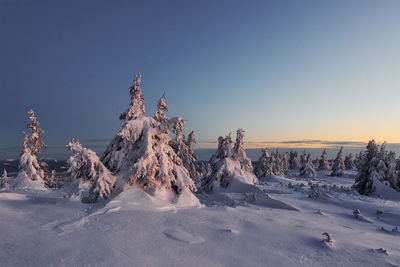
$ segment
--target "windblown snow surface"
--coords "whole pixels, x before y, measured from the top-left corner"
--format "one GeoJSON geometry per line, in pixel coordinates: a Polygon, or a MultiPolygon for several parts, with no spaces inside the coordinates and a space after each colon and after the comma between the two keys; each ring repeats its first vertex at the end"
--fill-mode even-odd
{"type": "Polygon", "coordinates": [[[0,191],[0,266],[7,266],[364,266],[400,266],[400,232],[391,230],[400,224],[400,194],[380,187],[374,196],[361,196],[350,188],[354,182],[355,172],[346,172],[344,177],[330,177],[319,171],[317,178],[309,181],[315,185],[311,188],[307,180],[301,180],[295,174],[291,179],[271,175],[260,180],[260,184],[256,186],[236,182],[226,189],[210,194],[196,192],[201,204],[194,206],[173,205],[153,197],[136,188],[127,190],[109,200],[103,200],[94,204],[84,204],[77,200],[67,197],[61,190],[57,191],[0,191]],[[333,237],[334,243],[323,243],[323,232],[327,232],[333,237]],[[359,209],[361,214],[357,219],[353,214],[354,209],[359,209]],[[389,193],[391,200],[379,198],[389,193]]]}

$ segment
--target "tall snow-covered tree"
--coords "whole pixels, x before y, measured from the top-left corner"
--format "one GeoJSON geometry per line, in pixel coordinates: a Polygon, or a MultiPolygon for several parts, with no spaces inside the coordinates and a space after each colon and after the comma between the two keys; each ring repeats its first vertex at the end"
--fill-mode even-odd
{"type": "Polygon", "coordinates": [[[159,122],[164,122],[167,118],[164,112],[168,112],[167,103],[166,99],[165,98],[165,93],[159,100],[157,105],[157,109],[153,118],[159,122]]]}
{"type": "Polygon", "coordinates": [[[0,187],[5,189],[9,189],[10,185],[10,181],[7,173],[5,169],[3,169],[3,174],[0,181],[0,187]]]}
{"type": "Polygon", "coordinates": [[[332,170],[331,176],[339,176],[343,175],[343,171],[345,170],[345,166],[343,156],[343,147],[341,147],[339,151],[335,160],[333,161],[332,170]]]}
{"type": "Polygon", "coordinates": [[[73,152],[73,155],[67,160],[68,168],[68,173],[71,178],[89,182],[91,186],[88,196],[82,196],[82,200],[85,202],[95,202],[99,197],[106,198],[110,195],[116,183],[116,178],[111,173],[103,164],[98,157],[95,152],[82,146],[77,139],[73,139],[67,146],[69,150],[73,152]]]}
{"type": "Polygon", "coordinates": [[[133,84],[130,88],[131,102],[127,111],[121,114],[120,117],[121,120],[131,120],[141,116],[145,116],[145,104],[143,95],[140,87],[142,78],[142,74],[140,72],[134,74],[135,79],[133,84]]]}
{"type": "Polygon", "coordinates": [[[39,126],[40,124],[35,116],[34,112],[31,108],[28,112],[30,121],[27,127],[32,132],[25,135],[22,154],[21,153],[19,164],[20,173],[24,172],[27,177],[32,180],[35,180],[44,185],[48,183],[49,175],[48,177],[47,164],[44,162],[38,162],[37,156],[40,152],[42,147],[46,147],[46,146],[42,139],[44,132],[39,126]]]}
{"type": "Polygon", "coordinates": [[[384,178],[379,175],[378,165],[380,161],[379,154],[379,147],[374,140],[370,140],[368,144],[364,153],[362,153],[361,161],[359,164],[359,169],[358,174],[353,187],[362,195],[368,195],[375,191],[376,187],[375,182],[384,178]]]}
{"type": "Polygon", "coordinates": [[[351,170],[355,169],[355,165],[356,166],[354,161],[352,153],[348,154],[350,155],[345,156],[345,160],[344,161],[345,167],[347,170],[351,170]]]}
{"type": "Polygon", "coordinates": [[[300,174],[298,175],[309,178],[314,177],[316,176],[316,172],[314,168],[314,166],[312,160],[311,153],[308,153],[306,157],[306,159],[303,164],[301,168],[300,169],[300,174]]]}
{"type": "Polygon", "coordinates": [[[290,169],[294,169],[298,167],[300,163],[298,156],[298,155],[297,151],[290,151],[289,158],[289,163],[290,169]]]}
{"type": "Polygon", "coordinates": [[[319,161],[318,171],[319,170],[326,170],[330,168],[328,160],[327,153],[326,149],[324,149],[324,150],[319,161]]]}
{"type": "Polygon", "coordinates": [[[215,187],[224,188],[228,187],[233,179],[237,179],[244,183],[253,184],[258,183],[258,180],[254,174],[251,167],[248,164],[252,162],[246,156],[243,146],[243,130],[239,129],[237,132],[237,138],[234,148],[232,152],[232,141],[230,134],[224,138],[220,136],[218,139],[218,147],[216,153],[210,158],[210,164],[212,167],[212,173],[202,181],[202,187],[207,191],[212,191],[215,187]]]}
{"type": "Polygon", "coordinates": [[[283,172],[283,174],[287,174],[289,171],[289,162],[287,153],[288,152],[284,153],[281,160],[281,164],[283,172]]]}
{"type": "Polygon", "coordinates": [[[174,150],[177,155],[182,161],[184,167],[189,171],[190,177],[194,180],[196,184],[199,182],[200,176],[198,169],[197,159],[194,153],[193,146],[196,141],[195,136],[193,130],[189,135],[186,141],[183,133],[184,129],[185,121],[182,119],[178,121],[178,125],[175,127],[175,131],[176,137],[169,143],[174,150]]]}
{"type": "Polygon", "coordinates": [[[247,172],[251,173],[253,172],[253,168],[251,160],[247,157],[244,146],[244,139],[245,135],[244,134],[244,130],[241,128],[237,130],[237,135],[234,147],[233,154],[233,159],[239,161],[241,166],[241,169],[247,172]]]}
{"type": "MultiPolygon", "coordinates": [[[[307,155],[306,150],[303,150],[303,152],[301,156],[300,157],[300,165],[303,166],[307,163],[308,159],[308,153],[307,155]]],[[[312,163],[312,158],[311,161],[312,163]]]]}
{"type": "MultiPolygon", "coordinates": [[[[140,86],[141,76],[136,74],[134,84],[131,88],[132,101],[129,111],[125,112],[126,116],[122,116],[125,121],[121,131],[115,136],[102,156],[101,161],[109,170],[118,174],[124,174],[128,176],[123,179],[117,179],[117,186],[122,187],[127,184],[136,187],[141,188],[149,194],[156,195],[172,202],[179,203],[181,194],[184,194],[194,201],[198,201],[190,191],[195,191],[196,187],[187,169],[185,168],[181,158],[177,155],[171,145],[171,139],[169,135],[171,132],[176,134],[180,132],[184,122],[183,118],[171,118],[159,119],[164,116],[155,115],[159,120],[144,115],[144,102],[141,92],[140,86]]],[[[165,111],[166,106],[163,99],[159,104],[159,110],[165,111]]]]}

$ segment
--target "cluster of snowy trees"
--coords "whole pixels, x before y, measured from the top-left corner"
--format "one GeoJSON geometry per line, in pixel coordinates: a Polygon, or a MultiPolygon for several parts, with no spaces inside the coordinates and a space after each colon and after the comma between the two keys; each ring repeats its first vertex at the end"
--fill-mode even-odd
{"type": "Polygon", "coordinates": [[[287,153],[280,154],[278,150],[274,153],[270,153],[269,149],[264,147],[261,151],[261,156],[259,159],[255,169],[255,173],[259,178],[264,177],[268,175],[279,175],[281,176],[287,174],[291,165],[289,159],[294,160],[288,157],[287,153]]]}
{"type": "Polygon", "coordinates": [[[367,195],[375,191],[377,183],[381,182],[391,187],[396,190],[400,191],[400,170],[398,162],[396,159],[396,155],[394,151],[386,151],[386,143],[384,143],[380,146],[376,144],[374,140],[370,140],[365,151],[360,154],[360,158],[357,164],[358,171],[358,175],[354,185],[354,188],[361,194],[367,195]]]}
{"type": "Polygon", "coordinates": [[[238,129],[235,143],[234,146],[230,134],[225,137],[220,136],[218,139],[218,147],[215,153],[210,159],[209,164],[211,167],[211,174],[205,177],[202,182],[202,188],[207,191],[211,191],[215,188],[225,188],[230,184],[233,179],[238,179],[249,184],[257,184],[258,180],[254,174],[251,160],[247,156],[244,147],[244,129],[238,129]]]}
{"type": "MultiPolygon", "coordinates": [[[[225,188],[236,181],[251,184],[257,184],[259,178],[271,175],[287,176],[292,170],[298,170],[300,177],[311,178],[317,175],[316,169],[320,171],[330,170],[330,176],[342,176],[345,170],[359,170],[354,188],[361,194],[368,194],[373,192],[377,181],[385,183],[395,189],[400,190],[399,165],[394,151],[386,151],[386,144],[378,146],[373,140],[369,142],[366,151],[359,153],[354,160],[352,154],[343,157],[343,146],[339,151],[335,159],[329,162],[326,149],[314,164],[310,153],[304,152],[299,156],[297,150],[282,154],[277,150],[271,153],[267,148],[262,149],[260,158],[253,164],[246,154],[244,146],[244,129],[236,130],[236,139],[234,143],[230,135],[218,137],[218,147],[209,161],[198,161],[194,153],[195,135],[192,130],[185,138],[185,120],[180,117],[169,118],[166,114],[168,110],[165,94],[158,100],[156,113],[152,116],[146,116],[144,99],[141,88],[141,73],[135,73],[133,85],[129,89],[131,98],[128,109],[119,116],[123,123],[122,128],[113,139],[102,156],[98,157],[94,151],[83,147],[77,139],[72,139],[67,146],[72,153],[67,162],[68,166],[67,176],[70,182],[79,184],[81,200],[85,202],[94,202],[99,198],[108,198],[112,193],[131,187],[140,188],[150,194],[159,196],[172,202],[179,202],[182,195],[190,196],[199,188],[209,192],[218,188],[225,188]]],[[[28,110],[29,122],[27,128],[31,131],[25,135],[19,166],[19,180],[28,179],[48,188],[54,188],[60,185],[55,170],[50,172],[46,163],[38,160],[38,155],[45,144],[43,140],[44,131],[39,127],[40,124],[32,110],[28,110]]],[[[1,188],[10,188],[10,182],[5,169],[0,181],[1,188]]]]}

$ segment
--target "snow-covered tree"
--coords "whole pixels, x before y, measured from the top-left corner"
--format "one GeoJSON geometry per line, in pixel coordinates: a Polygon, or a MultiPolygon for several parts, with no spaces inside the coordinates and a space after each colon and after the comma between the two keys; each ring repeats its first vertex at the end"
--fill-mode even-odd
{"type": "MultiPolygon", "coordinates": [[[[171,145],[171,139],[169,135],[171,132],[179,135],[183,130],[184,120],[181,118],[168,118],[159,112],[156,112],[156,118],[144,116],[144,102],[141,92],[140,86],[141,76],[136,74],[134,84],[131,88],[132,99],[129,111],[125,113],[127,116],[122,116],[125,121],[121,131],[115,136],[102,156],[101,161],[109,170],[118,174],[120,173],[129,176],[116,182],[122,187],[124,183],[133,186],[140,188],[150,194],[166,197],[171,202],[179,201],[180,196],[184,193],[191,195],[193,200],[195,199],[190,190],[196,191],[196,187],[187,169],[185,168],[181,158],[177,155],[171,145]]],[[[166,111],[166,100],[160,99],[158,107],[158,111],[166,111]]]]}
{"type": "Polygon", "coordinates": [[[358,155],[357,153],[355,160],[354,161],[354,163],[357,170],[361,169],[358,167],[360,167],[359,165],[361,164],[363,156],[363,151],[360,151],[358,155]]]}
{"type": "MultiPolygon", "coordinates": [[[[308,153],[307,155],[306,150],[303,150],[303,152],[301,156],[300,157],[300,166],[303,166],[307,163],[308,159],[308,153]]],[[[311,161],[312,163],[312,158],[311,161]]]]}
{"type": "Polygon", "coordinates": [[[335,160],[333,161],[332,170],[331,176],[339,176],[343,175],[343,171],[345,170],[345,166],[343,156],[343,147],[341,147],[339,151],[335,160]]]}
{"type": "Polygon", "coordinates": [[[298,156],[298,155],[297,151],[290,151],[289,158],[289,163],[290,169],[294,169],[298,167],[300,163],[298,156]]]}
{"type": "Polygon", "coordinates": [[[350,155],[345,156],[345,160],[344,161],[345,167],[347,170],[351,170],[355,169],[355,164],[352,153],[348,154],[350,155]]]}
{"type": "Polygon", "coordinates": [[[319,161],[318,171],[319,170],[326,170],[330,168],[328,160],[327,153],[326,149],[324,149],[324,150],[319,161]]]}
{"type": "Polygon", "coordinates": [[[8,175],[5,169],[3,169],[3,174],[0,181],[0,187],[5,189],[9,189],[10,185],[10,183],[8,175]]]}
{"type": "Polygon", "coordinates": [[[187,142],[183,133],[185,121],[182,118],[179,123],[175,129],[175,135],[176,133],[175,139],[171,140],[170,144],[179,158],[181,159],[184,167],[189,171],[190,177],[194,180],[196,184],[199,182],[200,176],[198,169],[197,161],[196,157],[194,153],[193,146],[196,141],[195,136],[193,131],[189,134],[187,142]]]}
{"type": "Polygon", "coordinates": [[[99,197],[103,198],[107,198],[110,194],[116,183],[116,178],[111,173],[103,164],[98,157],[95,152],[82,146],[77,139],[72,139],[67,146],[69,150],[73,152],[73,154],[68,160],[68,171],[67,171],[71,178],[89,182],[91,186],[88,196],[83,196],[83,202],[95,202],[99,197]]]}
{"type": "Polygon", "coordinates": [[[57,188],[58,186],[58,181],[57,174],[56,170],[52,170],[51,175],[49,181],[50,182],[49,187],[57,188]]]}
{"type": "Polygon", "coordinates": [[[298,175],[303,176],[309,178],[314,177],[316,176],[316,172],[314,168],[314,166],[312,160],[311,153],[308,153],[306,157],[306,159],[300,169],[300,174],[298,175]]]}
{"type": "Polygon", "coordinates": [[[244,146],[244,139],[245,135],[244,134],[244,130],[241,128],[237,130],[237,135],[234,147],[233,154],[233,159],[239,161],[240,163],[241,169],[247,172],[251,173],[253,172],[253,168],[251,160],[247,157],[244,146]]]}
{"type": "Polygon", "coordinates": [[[218,139],[218,147],[216,153],[210,158],[210,164],[212,167],[212,171],[211,175],[205,178],[202,183],[202,187],[207,191],[212,191],[215,187],[226,188],[234,178],[238,179],[242,182],[250,184],[255,184],[259,181],[253,173],[251,162],[247,157],[243,147],[243,143],[244,131],[240,128],[237,132],[237,137],[233,151],[232,150],[232,141],[230,134],[224,138],[220,136],[218,139]]]}
{"type": "Polygon", "coordinates": [[[34,112],[31,108],[28,112],[30,121],[27,127],[32,132],[25,135],[22,154],[21,153],[19,164],[20,173],[24,172],[27,178],[37,181],[44,185],[48,183],[49,175],[48,177],[47,164],[44,162],[38,162],[37,156],[40,152],[41,148],[46,146],[42,139],[44,132],[41,128],[39,128],[40,123],[35,116],[34,112]]]}
{"type": "Polygon", "coordinates": [[[388,151],[390,152],[386,154],[384,161],[385,161],[386,170],[387,168],[385,175],[385,180],[387,180],[392,188],[396,190],[400,190],[400,186],[399,182],[400,182],[399,178],[399,174],[397,170],[397,166],[396,153],[393,151],[388,151]]]}
{"type": "Polygon", "coordinates": [[[283,174],[287,174],[289,171],[289,162],[287,152],[283,154],[281,161],[281,163],[280,163],[282,167],[283,173],[283,174]]]}
{"type": "Polygon", "coordinates": [[[125,121],[134,119],[138,117],[146,115],[145,114],[145,104],[143,95],[140,87],[142,78],[142,74],[140,72],[134,74],[134,82],[132,86],[130,88],[131,102],[129,107],[126,112],[125,112],[120,115],[120,119],[125,121]]]}
{"type": "Polygon", "coordinates": [[[359,170],[354,186],[353,186],[360,194],[367,195],[375,191],[376,186],[374,181],[383,179],[383,177],[380,177],[379,172],[377,166],[380,160],[379,157],[379,147],[374,140],[370,140],[368,144],[365,151],[362,155],[361,161],[359,164],[359,170]]]}
{"type": "Polygon", "coordinates": [[[154,116],[155,120],[156,120],[159,122],[164,122],[167,118],[164,112],[168,112],[167,103],[166,99],[165,98],[165,93],[159,100],[157,105],[157,109],[154,116]]]}
{"type": "Polygon", "coordinates": [[[257,177],[264,177],[273,174],[273,167],[271,155],[268,149],[269,148],[264,148],[262,149],[261,150],[261,155],[258,161],[255,169],[255,173],[257,177]]]}

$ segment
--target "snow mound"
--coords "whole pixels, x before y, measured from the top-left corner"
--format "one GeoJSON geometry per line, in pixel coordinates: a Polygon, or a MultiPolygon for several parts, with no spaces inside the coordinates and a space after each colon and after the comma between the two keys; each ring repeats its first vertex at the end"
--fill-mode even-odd
{"type": "Polygon", "coordinates": [[[373,182],[375,189],[375,190],[371,195],[371,196],[375,196],[381,198],[387,199],[400,201],[400,192],[398,192],[389,186],[380,181],[376,179],[375,178],[373,182]]]}
{"type": "Polygon", "coordinates": [[[171,197],[172,193],[170,194],[164,191],[164,192],[159,191],[153,196],[138,188],[130,188],[123,191],[119,194],[113,199],[104,207],[100,213],[105,213],[121,211],[140,210],[148,210],[157,211],[174,210],[180,208],[201,207],[199,200],[189,191],[183,191],[180,198],[179,198],[178,202],[171,204],[169,197],[171,197]]]}
{"type": "Polygon", "coordinates": [[[13,181],[12,179],[11,185],[14,189],[19,190],[23,190],[42,191],[47,191],[48,189],[40,182],[36,180],[32,180],[28,177],[24,171],[23,171],[18,174],[18,175],[13,181]]]}

